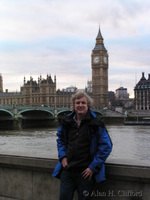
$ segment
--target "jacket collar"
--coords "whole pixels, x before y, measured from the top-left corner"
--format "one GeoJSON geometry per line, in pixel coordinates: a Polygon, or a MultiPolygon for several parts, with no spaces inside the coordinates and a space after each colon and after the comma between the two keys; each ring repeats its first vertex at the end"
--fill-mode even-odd
{"type": "MultiPolygon", "coordinates": [[[[97,118],[96,114],[92,110],[88,110],[87,114],[86,114],[84,119],[82,120],[90,120],[90,121],[89,125],[91,126],[100,127],[98,126],[103,127],[104,127],[104,123],[100,120],[102,119],[97,118]]],[[[73,119],[76,114],[77,113],[73,112],[71,113],[66,116],[59,119],[60,126],[61,125],[68,125],[75,119],[73,119]]]]}

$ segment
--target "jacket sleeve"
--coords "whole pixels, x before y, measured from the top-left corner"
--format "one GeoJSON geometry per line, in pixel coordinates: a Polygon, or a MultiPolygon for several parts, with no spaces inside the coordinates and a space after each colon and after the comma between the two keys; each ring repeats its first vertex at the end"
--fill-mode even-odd
{"type": "Polygon", "coordinates": [[[60,125],[57,132],[57,142],[58,156],[59,161],[62,161],[60,160],[64,157],[66,157],[66,144],[65,131],[62,125],[60,125]]]}
{"type": "Polygon", "coordinates": [[[90,169],[97,173],[101,168],[105,162],[110,153],[112,149],[112,143],[108,133],[107,134],[107,130],[105,128],[99,127],[97,135],[97,137],[95,133],[92,139],[91,149],[92,155],[92,159],[93,157],[91,164],[89,166],[90,169]]]}

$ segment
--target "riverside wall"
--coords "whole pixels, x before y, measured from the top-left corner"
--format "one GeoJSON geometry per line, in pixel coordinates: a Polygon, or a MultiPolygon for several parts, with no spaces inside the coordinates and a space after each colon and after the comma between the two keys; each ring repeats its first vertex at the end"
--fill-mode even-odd
{"type": "MultiPolygon", "coordinates": [[[[51,176],[54,168],[58,160],[53,159],[39,158],[26,157],[5,155],[0,155],[0,200],[57,200],[59,193],[59,180],[51,176]]],[[[96,184],[92,193],[92,200],[150,200],[150,166],[143,166],[124,164],[117,164],[108,159],[106,166],[106,172],[107,180],[100,184],[96,184]]],[[[77,195],[75,194],[74,200],[77,200],[77,195]]]]}

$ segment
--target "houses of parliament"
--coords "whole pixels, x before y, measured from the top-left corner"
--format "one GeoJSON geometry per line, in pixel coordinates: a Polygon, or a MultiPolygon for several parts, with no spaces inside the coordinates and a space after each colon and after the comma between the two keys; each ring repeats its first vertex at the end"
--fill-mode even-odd
{"type": "MultiPolygon", "coordinates": [[[[0,75],[0,105],[4,106],[8,105],[25,106],[41,106],[41,105],[53,107],[71,107],[71,98],[72,94],[76,92],[77,88],[72,89],[74,90],[56,90],[56,75],[53,79],[49,74],[46,78],[38,77],[38,81],[33,80],[32,76],[28,81],[24,76],[23,85],[20,89],[20,92],[13,92],[3,91],[3,78],[1,73],[0,75]]],[[[104,45],[104,41],[100,30],[99,28],[95,44],[93,51],[92,49],[91,58],[92,78],[91,85],[88,86],[92,88],[92,90],[87,87],[85,91],[93,98],[94,102],[95,109],[103,108],[108,106],[108,53],[104,45]]]]}

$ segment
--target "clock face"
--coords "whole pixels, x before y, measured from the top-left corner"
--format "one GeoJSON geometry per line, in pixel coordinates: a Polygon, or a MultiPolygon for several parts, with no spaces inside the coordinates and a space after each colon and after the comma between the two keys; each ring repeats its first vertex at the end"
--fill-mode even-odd
{"type": "Polygon", "coordinates": [[[95,56],[94,58],[94,62],[95,64],[99,62],[99,56],[95,56]]]}
{"type": "Polygon", "coordinates": [[[107,63],[107,57],[104,57],[104,63],[107,63]]]}

